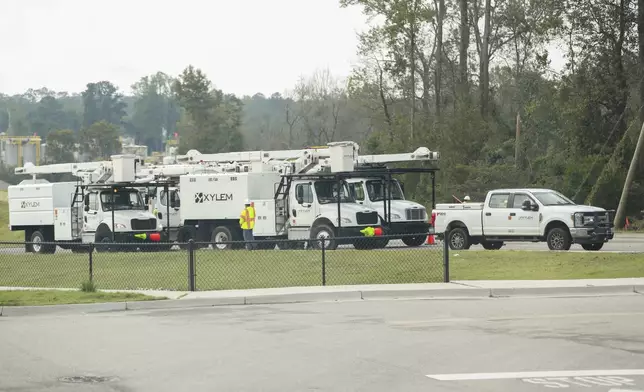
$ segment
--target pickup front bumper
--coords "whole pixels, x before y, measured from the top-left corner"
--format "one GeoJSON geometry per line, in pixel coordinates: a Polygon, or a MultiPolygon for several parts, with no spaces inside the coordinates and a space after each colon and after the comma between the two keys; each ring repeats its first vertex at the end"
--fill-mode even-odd
{"type": "Polygon", "coordinates": [[[384,234],[388,236],[400,236],[400,238],[405,237],[410,234],[421,234],[425,236],[430,234],[434,234],[434,227],[429,223],[420,221],[422,222],[392,222],[388,224],[384,227],[384,234]]]}
{"type": "Polygon", "coordinates": [[[570,228],[570,232],[573,242],[579,244],[583,244],[600,243],[607,242],[614,238],[614,231],[612,227],[602,227],[598,225],[593,227],[578,227],[570,228]]]}
{"type": "Polygon", "coordinates": [[[605,212],[593,212],[577,213],[572,215],[574,225],[570,228],[570,232],[573,242],[579,244],[605,243],[614,238],[614,225],[613,223],[614,213],[613,209],[605,212]]]}

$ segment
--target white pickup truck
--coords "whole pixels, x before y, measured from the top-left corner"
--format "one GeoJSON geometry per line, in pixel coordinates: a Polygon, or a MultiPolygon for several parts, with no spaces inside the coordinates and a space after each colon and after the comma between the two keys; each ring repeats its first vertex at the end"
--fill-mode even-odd
{"type": "Polygon", "coordinates": [[[547,242],[550,250],[569,250],[573,243],[579,244],[586,250],[600,250],[604,243],[612,239],[614,235],[612,219],[614,211],[609,211],[598,207],[578,205],[560,193],[549,189],[500,189],[488,192],[484,203],[437,204],[435,209],[436,217],[435,225],[436,233],[447,233],[447,240],[451,249],[456,250],[469,249],[471,245],[481,244],[485,249],[493,250],[500,249],[505,242],[547,242]]]}

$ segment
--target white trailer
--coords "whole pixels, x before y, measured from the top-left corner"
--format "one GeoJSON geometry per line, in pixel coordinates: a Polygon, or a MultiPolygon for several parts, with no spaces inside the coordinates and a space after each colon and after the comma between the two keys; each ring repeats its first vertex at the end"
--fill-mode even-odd
{"type": "Polygon", "coordinates": [[[52,242],[57,242],[59,246],[77,251],[81,250],[76,244],[83,243],[98,243],[97,250],[109,250],[113,248],[109,243],[118,242],[148,243],[162,241],[161,225],[154,215],[148,212],[139,191],[130,183],[135,180],[136,158],[131,155],[114,155],[111,161],[87,163],[62,164],[38,166],[28,165],[16,169],[17,174],[32,175],[32,179],[23,181],[8,188],[10,231],[24,231],[27,251],[38,253],[55,253],[56,247],[52,242]],[[78,182],[51,183],[36,176],[53,173],[69,173],[79,178],[78,182]]]}

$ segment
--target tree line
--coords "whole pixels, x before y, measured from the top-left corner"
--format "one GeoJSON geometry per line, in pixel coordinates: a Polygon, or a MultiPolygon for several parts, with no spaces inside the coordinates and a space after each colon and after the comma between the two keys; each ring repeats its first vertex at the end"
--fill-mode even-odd
{"type": "MultiPolygon", "coordinates": [[[[323,69],[303,78],[287,91],[239,97],[213,88],[210,79],[199,69],[189,66],[175,78],[160,72],[143,78],[132,87],[133,95],[124,97],[109,81],[90,83],[82,94],[57,93],[45,89],[30,90],[20,96],[0,96],[0,129],[17,135],[34,133],[47,138],[52,155],[71,151],[65,147],[74,141],[92,158],[107,155],[117,145],[112,143],[118,135],[129,135],[155,152],[162,149],[164,140],[179,133],[181,152],[194,148],[202,152],[297,148],[341,140],[358,141],[363,153],[409,152],[422,145],[441,153],[438,187],[439,202],[469,194],[473,200],[481,200],[490,188],[533,186],[555,188],[578,202],[616,209],[644,115],[644,11],[635,0],[341,0],[341,7],[359,7],[374,21],[359,37],[358,54],[361,61],[345,81],[323,69]],[[566,66],[555,73],[548,48],[555,44],[564,49],[566,66]]],[[[409,196],[421,202],[430,203],[429,180],[411,174],[404,179],[409,196]]],[[[642,170],[638,170],[629,194],[628,215],[639,215],[644,194],[642,170]]]]}

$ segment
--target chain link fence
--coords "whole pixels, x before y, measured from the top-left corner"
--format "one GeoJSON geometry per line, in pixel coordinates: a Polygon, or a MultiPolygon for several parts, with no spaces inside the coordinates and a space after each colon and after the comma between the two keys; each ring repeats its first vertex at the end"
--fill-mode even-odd
{"type": "Polygon", "coordinates": [[[409,248],[399,238],[382,236],[336,238],[332,240],[308,239],[219,243],[215,244],[191,242],[178,244],[160,243],[130,244],[120,243],[98,244],[77,244],[70,248],[70,243],[44,243],[0,242],[0,287],[78,288],[83,282],[92,281],[99,289],[162,290],[194,291],[332,285],[415,283],[444,282],[449,281],[449,255],[442,240],[409,248]],[[44,247],[47,253],[34,253],[32,248],[44,247]]]}

